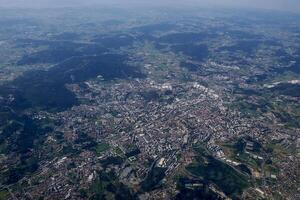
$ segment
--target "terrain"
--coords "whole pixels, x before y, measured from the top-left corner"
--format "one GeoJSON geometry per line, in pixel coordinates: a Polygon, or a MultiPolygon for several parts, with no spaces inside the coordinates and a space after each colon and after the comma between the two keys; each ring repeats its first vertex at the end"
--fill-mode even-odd
{"type": "Polygon", "coordinates": [[[206,10],[197,8],[188,10],[181,9],[141,10],[126,10],[115,8],[62,8],[45,10],[31,9],[17,10],[3,8],[0,13],[0,199],[191,199],[299,199],[300,175],[299,143],[300,125],[300,15],[289,13],[258,10],[206,10]]]}

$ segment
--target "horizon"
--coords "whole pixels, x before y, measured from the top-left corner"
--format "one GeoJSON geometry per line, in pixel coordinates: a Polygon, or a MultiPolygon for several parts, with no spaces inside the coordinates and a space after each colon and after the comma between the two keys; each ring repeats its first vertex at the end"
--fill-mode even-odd
{"type": "Polygon", "coordinates": [[[188,8],[193,7],[206,8],[213,9],[211,8],[226,9],[259,9],[273,11],[282,11],[287,12],[300,13],[300,1],[294,0],[267,0],[263,1],[255,0],[242,0],[238,2],[231,0],[216,0],[212,1],[204,0],[185,0],[184,2],[176,0],[174,1],[166,0],[160,1],[156,0],[149,2],[133,0],[110,0],[112,1],[102,0],[99,1],[95,0],[82,1],[78,0],[65,0],[61,1],[57,0],[12,0],[0,0],[0,8],[9,9],[9,8],[20,9],[34,9],[65,8],[92,7],[104,6],[124,8],[124,9],[138,7],[143,8],[149,8],[147,7],[156,8],[158,7],[163,8],[188,8]]]}

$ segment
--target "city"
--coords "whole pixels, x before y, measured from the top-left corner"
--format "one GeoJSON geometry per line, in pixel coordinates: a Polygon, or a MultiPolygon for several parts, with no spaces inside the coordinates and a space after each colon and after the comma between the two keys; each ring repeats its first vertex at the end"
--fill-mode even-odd
{"type": "Polygon", "coordinates": [[[225,11],[220,13],[191,11],[188,15],[176,10],[164,10],[136,11],[132,14],[115,10],[109,11],[114,14],[95,9],[77,15],[78,11],[74,9],[67,12],[63,10],[32,13],[25,12],[26,20],[18,22],[19,16],[12,11],[7,11],[6,16],[13,23],[0,30],[1,63],[0,74],[0,199],[188,199],[300,199],[300,193],[300,137],[300,24],[299,15],[284,16],[261,12],[230,13],[225,11]],[[54,12],[56,17],[50,17],[54,12]]]}

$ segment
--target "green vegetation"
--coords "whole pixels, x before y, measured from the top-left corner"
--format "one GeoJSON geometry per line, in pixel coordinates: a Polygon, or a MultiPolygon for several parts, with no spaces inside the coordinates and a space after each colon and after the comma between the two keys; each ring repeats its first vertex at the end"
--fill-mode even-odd
{"type": "Polygon", "coordinates": [[[293,100],[290,96],[296,97],[300,95],[298,91],[299,87],[291,84],[282,84],[285,86],[280,86],[280,89],[284,91],[282,94],[277,92],[278,86],[271,89],[260,89],[252,90],[240,88],[236,88],[235,92],[238,96],[232,103],[230,106],[233,109],[239,110],[241,112],[246,116],[257,117],[270,113],[274,114],[278,120],[288,128],[300,128],[300,107],[298,101],[293,100]],[[278,95],[285,95],[279,102],[278,100],[278,95]],[[293,86],[294,90],[290,91],[293,86]],[[288,94],[284,93],[287,92],[288,94]]]}
{"type": "Polygon", "coordinates": [[[77,155],[81,153],[81,150],[76,149],[71,146],[63,146],[63,149],[62,150],[59,154],[59,156],[68,155],[68,154],[71,155],[77,155]]]}
{"type": "Polygon", "coordinates": [[[70,183],[74,184],[78,183],[78,179],[75,173],[73,172],[69,172],[67,175],[70,183]]]}
{"type": "Polygon", "coordinates": [[[246,147],[247,143],[251,143],[253,145],[251,149],[249,148],[248,147],[247,151],[255,152],[256,153],[260,153],[262,149],[262,148],[261,144],[254,140],[250,138],[241,138],[233,145],[233,149],[234,148],[236,153],[244,153],[246,150],[246,147]]]}
{"type": "Polygon", "coordinates": [[[110,147],[108,143],[102,142],[103,143],[98,143],[96,147],[96,153],[97,155],[101,155],[103,152],[107,151],[110,147]]]}
{"type": "Polygon", "coordinates": [[[196,161],[185,168],[192,174],[207,181],[212,182],[218,186],[225,194],[232,196],[236,196],[242,193],[243,190],[250,186],[246,176],[230,166],[210,156],[208,152],[204,148],[199,147],[194,149],[197,153],[196,161]]]}
{"type": "Polygon", "coordinates": [[[8,191],[4,190],[1,190],[0,193],[0,200],[7,200],[9,198],[9,194],[8,191]]]}
{"type": "Polygon", "coordinates": [[[268,144],[266,148],[267,151],[277,157],[284,157],[288,155],[290,155],[294,153],[295,153],[297,152],[293,152],[291,149],[287,149],[283,147],[279,144],[275,142],[272,142],[268,144]]]}
{"type": "Polygon", "coordinates": [[[243,153],[244,154],[240,154],[236,156],[236,159],[241,162],[246,164],[257,170],[261,167],[262,162],[261,162],[258,160],[251,157],[249,156],[251,155],[247,154],[243,153]]]}
{"type": "Polygon", "coordinates": [[[177,160],[180,160],[182,156],[182,154],[181,153],[177,153],[176,156],[177,160]]]}
{"type": "Polygon", "coordinates": [[[122,150],[121,151],[120,147],[117,147],[115,150],[116,154],[118,154],[120,156],[124,156],[124,154],[122,150]]]}
{"type": "Polygon", "coordinates": [[[242,166],[241,171],[245,172],[245,173],[249,174],[249,171],[244,167],[250,167],[257,170],[261,167],[262,161],[263,160],[256,159],[252,156],[260,156],[262,153],[263,148],[262,148],[261,144],[256,141],[251,139],[252,138],[240,138],[238,141],[233,144],[229,144],[223,145],[224,150],[230,158],[236,161],[238,161],[246,165],[247,166],[242,166]],[[246,153],[246,147],[247,143],[247,142],[253,144],[252,148],[248,148],[247,151],[250,153],[246,153]]]}
{"type": "Polygon", "coordinates": [[[89,191],[82,191],[82,195],[91,197],[89,199],[101,200],[100,199],[134,199],[136,198],[132,195],[132,191],[122,183],[119,182],[115,173],[113,172],[105,173],[107,172],[100,172],[100,173],[96,181],[92,184],[88,190],[89,191]]]}
{"type": "Polygon", "coordinates": [[[108,157],[105,159],[100,161],[103,167],[105,168],[110,165],[121,165],[124,161],[124,159],[123,158],[119,156],[114,157],[110,156],[112,157],[108,157]]]}
{"type": "Polygon", "coordinates": [[[259,112],[258,114],[258,109],[257,105],[255,105],[244,100],[239,101],[238,99],[237,101],[232,104],[232,107],[238,110],[244,114],[246,115],[253,116],[258,116],[259,112]]]}
{"type": "Polygon", "coordinates": [[[1,143],[3,144],[0,144],[0,154],[5,154],[6,152],[6,148],[7,148],[5,143],[1,143]]]}
{"type": "Polygon", "coordinates": [[[295,128],[293,127],[299,128],[300,126],[300,106],[298,102],[296,101],[285,99],[284,101],[276,102],[273,103],[272,110],[273,114],[283,123],[284,123],[287,128],[295,128]]]}
{"type": "Polygon", "coordinates": [[[38,161],[36,158],[32,157],[24,159],[21,158],[21,163],[16,166],[10,168],[9,170],[2,174],[4,175],[3,180],[5,184],[11,184],[15,183],[25,176],[27,174],[29,174],[35,172],[38,168],[38,161]]]}
{"type": "Polygon", "coordinates": [[[165,176],[165,168],[155,167],[148,173],[148,174],[145,180],[141,183],[141,187],[143,191],[150,191],[154,189],[160,182],[165,176]]]}
{"type": "Polygon", "coordinates": [[[98,179],[93,183],[89,189],[89,193],[92,194],[92,198],[90,199],[105,199],[105,192],[107,188],[108,185],[113,181],[109,175],[103,172],[101,172],[98,179]]]}
{"type": "Polygon", "coordinates": [[[139,149],[136,147],[135,147],[131,149],[127,152],[126,151],[126,155],[125,153],[126,157],[129,157],[127,158],[134,156],[136,156],[141,153],[139,149]]]}
{"type": "Polygon", "coordinates": [[[267,173],[278,175],[279,174],[279,170],[275,167],[272,165],[268,165],[264,166],[264,170],[266,174],[267,173]]]}

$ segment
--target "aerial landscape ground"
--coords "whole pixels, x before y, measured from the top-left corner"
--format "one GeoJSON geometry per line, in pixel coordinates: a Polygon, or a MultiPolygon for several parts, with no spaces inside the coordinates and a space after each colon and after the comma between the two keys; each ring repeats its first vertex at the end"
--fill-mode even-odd
{"type": "Polygon", "coordinates": [[[153,9],[90,8],[31,9],[0,9],[0,200],[13,199],[142,199],[300,199],[300,14],[247,9],[243,10],[189,8],[153,9]]]}

